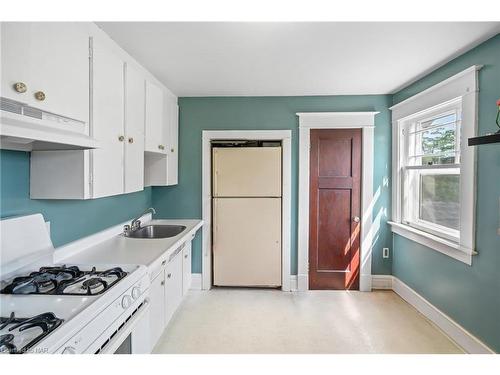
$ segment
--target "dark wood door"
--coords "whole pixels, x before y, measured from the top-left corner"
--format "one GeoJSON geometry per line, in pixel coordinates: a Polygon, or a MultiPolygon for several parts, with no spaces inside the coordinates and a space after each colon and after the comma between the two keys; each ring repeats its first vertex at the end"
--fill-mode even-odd
{"type": "Polygon", "coordinates": [[[310,131],[310,183],[309,274],[309,289],[359,289],[360,253],[360,216],[361,198],[360,194],[361,176],[361,129],[325,129],[310,131]]]}

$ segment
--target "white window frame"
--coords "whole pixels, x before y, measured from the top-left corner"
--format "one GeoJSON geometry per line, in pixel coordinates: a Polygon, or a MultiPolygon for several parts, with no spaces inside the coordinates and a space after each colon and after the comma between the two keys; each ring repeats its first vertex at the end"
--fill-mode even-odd
{"type": "Polygon", "coordinates": [[[393,130],[392,203],[392,219],[389,223],[393,232],[403,236],[439,252],[470,265],[472,264],[472,256],[476,254],[475,247],[476,155],[475,147],[468,147],[468,138],[475,136],[477,131],[478,109],[478,72],[482,66],[475,65],[391,107],[393,130]],[[410,121],[423,120],[447,109],[460,102],[461,118],[460,129],[458,135],[460,139],[460,215],[459,236],[446,235],[436,225],[430,226],[409,225],[403,221],[404,175],[405,171],[406,155],[404,155],[406,138],[402,131],[410,121]]]}
{"type": "MultiPolygon", "coordinates": [[[[428,171],[432,171],[432,174],[449,174],[450,170],[460,175],[460,166],[459,162],[455,164],[449,164],[426,166],[418,165],[414,166],[409,163],[409,152],[414,153],[409,143],[410,137],[411,127],[419,123],[431,121],[436,118],[455,113],[457,114],[457,127],[455,147],[459,152],[455,154],[459,161],[460,156],[459,143],[462,105],[461,98],[456,99],[442,104],[428,110],[421,114],[400,120],[401,137],[405,140],[400,145],[401,158],[402,178],[402,198],[403,202],[402,207],[402,223],[409,225],[415,228],[449,240],[458,243],[459,241],[459,231],[421,219],[418,210],[413,202],[413,198],[420,195],[420,191],[414,192],[408,190],[415,188],[420,189],[420,187],[408,184],[404,173],[410,170],[419,170],[420,174],[424,174],[428,171]]],[[[419,135],[424,131],[419,130],[419,135]]]]}

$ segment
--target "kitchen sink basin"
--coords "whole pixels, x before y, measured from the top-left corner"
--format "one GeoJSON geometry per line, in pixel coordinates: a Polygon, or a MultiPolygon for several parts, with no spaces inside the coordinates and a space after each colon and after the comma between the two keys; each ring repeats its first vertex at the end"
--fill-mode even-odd
{"type": "Polygon", "coordinates": [[[131,238],[147,239],[168,238],[173,237],[179,234],[185,230],[187,226],[177,225],[147,225],[138,229],[134,231],[129,232],[124,236],[131,238]]]}

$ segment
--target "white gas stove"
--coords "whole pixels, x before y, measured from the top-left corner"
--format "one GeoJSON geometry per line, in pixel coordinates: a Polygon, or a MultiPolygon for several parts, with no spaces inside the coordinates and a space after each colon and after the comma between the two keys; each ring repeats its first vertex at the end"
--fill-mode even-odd
{"type": "Polygon", "coordinates": [[[0,285],[0,353],[146,353],[150,351],[148,308],[149,280],[145,266],[131,265],[120,265],[52,264],[53,247],[42,214],[1,220],[1,267],[2,271],[0,285]]]}

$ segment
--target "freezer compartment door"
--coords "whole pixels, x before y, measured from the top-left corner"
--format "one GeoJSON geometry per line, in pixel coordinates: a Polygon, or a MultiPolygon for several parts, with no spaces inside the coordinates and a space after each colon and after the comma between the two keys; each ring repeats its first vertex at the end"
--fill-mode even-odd
{"type": "Polygon", "coordinates": [[[213,197],[281,197],[281,147],[240,147],[226,148],[214,147],[212,151],[213,155],[213,197]]]}
{"type": "Polygon", "coordinates": [[[213,198],[213,246],[214,286],[243,286],[276,287],[281,285],[281,198],[213,198]]]}

